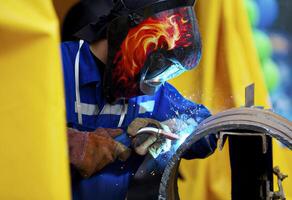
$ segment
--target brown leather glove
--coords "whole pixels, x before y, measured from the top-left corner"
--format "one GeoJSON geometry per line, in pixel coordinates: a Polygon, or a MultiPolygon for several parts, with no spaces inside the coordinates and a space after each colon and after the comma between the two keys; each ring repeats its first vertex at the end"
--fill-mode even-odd
{"type": "Polygon", "coordinates": [[[131,154],[131,150],[122,144],[114,140],[113,138],[123,133],[121,129],[113,129],[99,128],[92,132],[81,132],[74,129],[68,128],[67,130],[69,149],[70,162],[79,172],[84,178],[88,178],[103,168],[107,165],[115,161],[117,158],[123,161],[127,160],[131,154]]]}

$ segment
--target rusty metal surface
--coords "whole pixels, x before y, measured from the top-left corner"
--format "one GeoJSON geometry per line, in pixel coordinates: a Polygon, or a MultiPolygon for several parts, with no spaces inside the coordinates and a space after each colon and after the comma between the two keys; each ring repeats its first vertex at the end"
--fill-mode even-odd
{"type": "Polygon", "coordinates": [[[271,111],[257,108],[248,108],[244,107],[242,108],[238,108],[227,110],[211,117],[207,119],[200,124],[195,132],[188,137],[184,144],[181,145],[169,162],[163,174],[161,181],[158,200],[179,200],[178,190],[177,185],[177,178],[178,168],[181,156],[190,148],[190,146],[202,138],[211,133],[219,133],[223,131],[240,131],[252,133],[262,133],[266,135],[270,136],[278,140],[287,146],[292,151],[292,122],[276,114],[271,111]]]}

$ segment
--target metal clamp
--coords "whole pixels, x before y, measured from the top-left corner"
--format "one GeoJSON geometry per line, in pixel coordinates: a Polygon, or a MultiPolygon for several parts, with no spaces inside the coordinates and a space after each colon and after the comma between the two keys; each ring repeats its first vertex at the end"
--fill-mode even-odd
{"type": "Polygon", "coordinates": [[[267,190],[267,200],[286,200],[286,198],[284,192],[282,183],[284,179],[285,179],[289,176],[282,173],[281,172],[278,166],[276,166],[275,168],[274,166],[273,172],[277,177],[278,180],[277,180],[279,191],[274,192],[272,191],[267,190]]]}

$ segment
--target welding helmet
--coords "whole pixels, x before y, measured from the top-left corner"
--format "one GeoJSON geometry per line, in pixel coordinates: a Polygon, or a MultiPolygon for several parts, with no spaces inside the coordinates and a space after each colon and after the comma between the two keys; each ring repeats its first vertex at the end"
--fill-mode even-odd
{"type": "Polygon", "coordinates": [[[193,68],[197,65],[201,57],[201,41],[197,23],[193,10],[194,0],[173,0],[169,1],[160,1],[136,10],[130,10],[126,15],[120,16],[113,20],[109,24],[107,37],[109,46],[108,61],[105,72],[104,83],[104,88],[106,96],[109,101],[114,101],[120,98],[130,98],[136,96],[145,94],[150,95],[154,94],[164,82],[177,76],[184,72],[193,68]]]}
{"type": "MultiPolygon", "coordinates": [[[[197,65],[201,57],[201,40],[195,15],[193,10],[194,0],[116,0],[114,7],[108,16],[108,23],[106,23],[108,46],[108,59],[105,70],[104,79],[104,93],[107,101],[113,102],[121,98],[129,98],[145,94],[149,95],[153,95],[164,82],[177,76],[184,72],[193,68],[197,65]]],[[[91,40],[96,39],[97,35],[91,34],[95,36],[91,40]]]]}

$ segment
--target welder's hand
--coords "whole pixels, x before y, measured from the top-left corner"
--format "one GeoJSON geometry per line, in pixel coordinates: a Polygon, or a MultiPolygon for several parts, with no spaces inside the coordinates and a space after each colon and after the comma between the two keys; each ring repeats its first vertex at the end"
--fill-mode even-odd
{"type": "Polygon", "coordinates": [[[79,172],[85,179],[89,177],[117,159],[119,159],[123,161],[127,160],[131,152],[129,148],[118,142],[113,139],[115,137],[123,133],[121,129],[113,129],[99,128],[92,132],[81,132],[74,129],[68,128],[67,131],[69,147],[70,162],[79,172]]]}
{"type": "Polygon", "coordinates": [[[156,120],[148,118],[136,118],[128,127],[127,131],[129,135],[133,138],[132,141],[132,145],[138,155],[145,155],[149,152],[155,159],[160,153],[168,151],[171,147],[171,141],[163,136],[162,135],[154,134],[149,132],[149,133],[138,134],[139,130],[145,127],[152,127],[169,131],[169,129],[156,120]]]}

